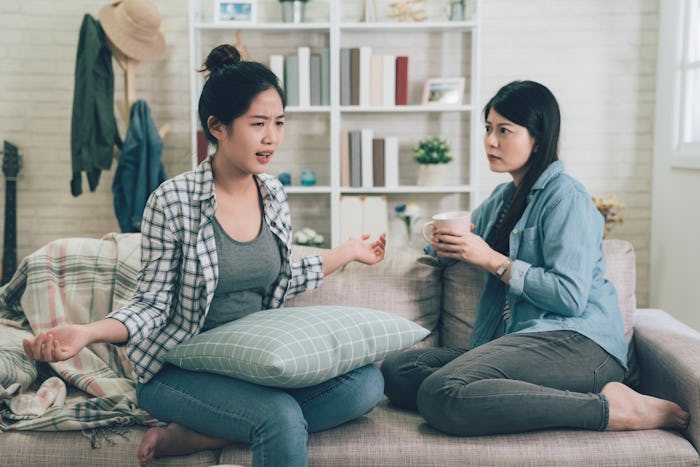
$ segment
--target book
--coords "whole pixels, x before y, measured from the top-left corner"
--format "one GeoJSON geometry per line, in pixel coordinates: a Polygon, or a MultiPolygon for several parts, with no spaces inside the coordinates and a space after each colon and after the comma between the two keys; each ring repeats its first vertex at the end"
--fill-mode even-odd
{"type": "Polygon", "coordinates": [[[350,178],[350,136],[348,130],[342,130],[340,133],[340,185],[343,187],[351,187],[350,178]]]}
{"type": "Polygon", "coordinates": [[[387,233],[388,219],[387,198],[384,196],[365,196],[362,205],[362,232],[370,235],[371,242],[375,240],[383,233],[387,233]]]}
{"type": "Polygon", "coordinates": [[[321,68],[321,105],[326,106],[330,106],[330,49],[327,47],[323,47],[320,52],[321,68]]]}
{"type": "Polygon", "coordinates": [[[340,48],[340,105],[344,106],[351,105],[351,55],[350,48],[340,48]]]}
{"type": "Polygon", "coordinates": [[[355,47],[350,49],[350,105],[360,105],[360,48],[355,47]]]}
{"type": "Polygon", "coordinates": [[[395,106],[396,82],[396,55],[385,55],[383,62],[383,92],[382,90],[383,98],[383,106],[395,106]]]}
{"type": "Polygon", "coordinates": [[[285,92],[287,99],[287,106],[299,106],[299,86],[298,55],[286,55],[284,62],[284,72],[285,92]]]}
{"type": "Polygon", "coordinates": [[[396,56],[395,87],[395,105],[407,105],[408,101],[408,56],[396,56]]]}
{"type": "Polygon", "coordinates": [[[399,153],[398,138],[394,137],[385,137],[385,144],[384,152],[385,156],[385,187],[399,187],[399,153]]]}
{"type": "Polygon", "coordinates": [[[384,146],[385,140],[382,138],[374,138],[372,142],[373,149],[372,153],[373,157],[373,185],[376,187],[381,187],[385,186],[385,161],[384,146]]]}
{"type": "Polygon", "coordinates": [[[372,147],[373,135],[374,133],[372,129],[361,129],[361,148],[362,182],[362,187],[367,188],[371,188],[373,185],[373,158],[372,147]]]}
{"type": "Polygon", "coordinates": [[[373,55],[371,58],[370,83],[370,106],[382,106],[383,104],[382,92],[383,86],[383,66],[384,56],[380,55],[373,55]]]}
{"type": "Polygon", "coordinates": [[[360,70],[359,105],[366,107],[370,105],[371,79],[371,68],[372,48],[369,46],[362,46],[360,49],[360,60],[359,64],[360,70]]]}
{"type": "Polygon", "coordinates": [[[358,130],[351,130],[349,134],[350,173],[350,187],[362,187],[362,171],[361,148],[361,132],[358,130]]]}
{"type": "Polygon", "coordinates": [[[306,107],[310,106],[310,48],[307,46],[302,46],[297,48],[298,62],[298,81],[299,107],[306,107]]]}
{"type": "Polygon", "coordinates": [[[208,142],[204,134],[203,130],[198,130],[196,135],[197,147],[197,164],[201,163],[208,155],[208,142]]]}
{"type": "Polygon", "coordinates": [[[344,242],[351,237],[359,237],[363,232],[363,203],[360,196],[346,196],[344,195],[340,197],[339,206],[340,219],[339,226],[339,231],[340,241],[344,242]]]}
{"type": "Polygon", "coordinates": [[[310,105],[315,106],[321,106],[322,96],[321,82],[322,78],[321,73],[321,54],[317,53],[312,53],[310,57],[310,105]]]}
{"type": "Polygon", "coordinates": [[[352,237],[358,237],[364,234],[369,234],[373,241],[377,239],[379,235],[386,232],[388,227],[388,205],[386,196],[344,195],[340,198],[339,206],[340,216],[340,241],[343,242],[352,237]]]}
{"type": "Polygon", "coordinates": [[[280,87],[284,88],[284,56],[280,54],[271,54],[270,57],[270,68],[277,77],[279,81],[280,87]]]}

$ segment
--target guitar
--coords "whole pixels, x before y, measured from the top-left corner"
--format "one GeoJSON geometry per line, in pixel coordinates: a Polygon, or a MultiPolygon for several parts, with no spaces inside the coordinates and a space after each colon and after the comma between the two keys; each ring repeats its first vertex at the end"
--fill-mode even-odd
{"type": "Polygon", "coordinates": [[[18,148],[14,145],[7,141],[4,141],[2,171],[6,178],[5,193],[5,212],[4,235],[3,252],[2,273],[0,285],[6,284],[10,280],[17,268],[16,235],[16,179],[19,172],[20,164],[18,148]]]}

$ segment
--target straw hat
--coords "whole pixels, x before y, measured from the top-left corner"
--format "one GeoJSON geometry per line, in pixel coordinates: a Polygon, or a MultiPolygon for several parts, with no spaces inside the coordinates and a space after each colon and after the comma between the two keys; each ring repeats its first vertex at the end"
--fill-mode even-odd
{"type": "Polygon", "coordinates": [[[117,0],[101,8],[99,14],[100,23],[107,37],[125,55],[136,60],[153,59],[158,59],[162,57],[165,47],[164,37],[160,29],[161,21],[158,9],[152,0],[117,0]]]}

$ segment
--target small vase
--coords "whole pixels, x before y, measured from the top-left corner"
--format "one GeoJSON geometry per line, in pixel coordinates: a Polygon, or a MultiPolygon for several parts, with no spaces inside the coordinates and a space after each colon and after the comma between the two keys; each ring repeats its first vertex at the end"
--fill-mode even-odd
{"type": "Polygon", "coordinates": [[[447,171],[447,164],[419,164],[418,185],[421,186],[441,186],[445,184],[445,182],[447,171]]]}
{"type": "Polygon", "coordinates": [[[281,2],[283,22],[288,23],[301,23],[304,21],[305,5],[304,1],[285,1],[281,2]]]}

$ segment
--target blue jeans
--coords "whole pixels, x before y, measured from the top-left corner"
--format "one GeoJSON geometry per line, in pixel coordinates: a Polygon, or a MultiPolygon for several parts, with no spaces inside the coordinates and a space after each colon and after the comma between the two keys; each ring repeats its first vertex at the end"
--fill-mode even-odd
{"type": "Polygon", "coordinates": [[[625,369],[610,355],[593,341],[573,331],[552,331],[547,332],[511,334],[501,337],[471,350],[444,348],[418,349],[391,355],[385,359],[382,369],[386,382],[386,394],[394,404],[407,408],[417,409],[430,425],[449,434],[467,436],[501,434],[551,428],[572,428],[604,430],[608,423],[608,400],[598,392],[610,381],[622,381],[625,369]]]}
{"type": "Polygon", "coordinates": [[[251,444],[252,449],[253,467],[270,466],[304,467],[308,465],[306,444],[308,433],[329,429],[368,413],[381,401],[384,385],[382,374],[374,365],[368,365],[315,386],[297,389],[283,389],[267,387],[216,374],[190,371],[167,365],[149,383],[137,385],[138,405],[163,422],[174,422],[205,435],[251,444]]]}

